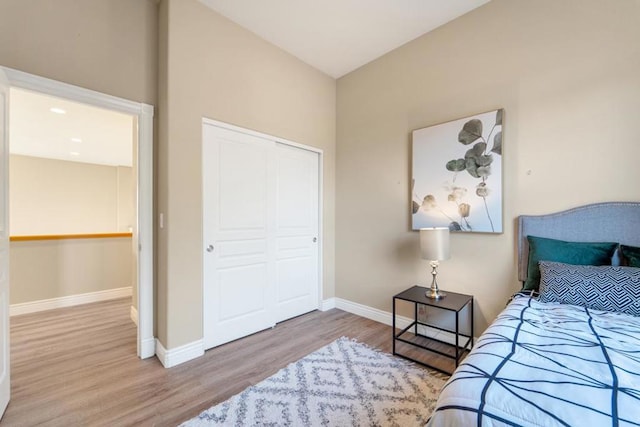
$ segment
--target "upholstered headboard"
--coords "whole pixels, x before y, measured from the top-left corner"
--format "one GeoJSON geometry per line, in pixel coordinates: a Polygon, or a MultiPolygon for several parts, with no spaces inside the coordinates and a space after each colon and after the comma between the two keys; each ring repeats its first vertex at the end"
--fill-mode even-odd
{"type": "Polygon", "coordinates": [[[527,235],[577,242],[616,242],[632,246],[640,246],[640,202],[608,202],[588,205],[556,213],[541,215],[523,215],[518,218],[517,244],[518,248],[518,277],[520,281],[526,281],[529,251],[527,235]]]}

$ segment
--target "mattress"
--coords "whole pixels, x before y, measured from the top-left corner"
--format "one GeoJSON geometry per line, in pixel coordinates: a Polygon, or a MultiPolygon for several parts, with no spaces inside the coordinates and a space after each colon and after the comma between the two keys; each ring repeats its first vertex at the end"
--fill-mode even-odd
{"type": "Polygon", "coordinates": [[[584,307],[553,303],[542,303],[533,298],[517,295],[479,339],[472,351],[452,376],[443,389],[427,426],[640,426],[640,318],[620,313],[591,310],[584,307]]]}

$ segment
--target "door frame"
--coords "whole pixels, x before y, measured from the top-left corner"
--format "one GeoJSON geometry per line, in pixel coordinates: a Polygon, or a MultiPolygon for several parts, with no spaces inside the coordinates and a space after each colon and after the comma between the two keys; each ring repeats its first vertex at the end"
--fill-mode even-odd
{"type": "Polygon", "coordinates": [[[138,125],[138,166],[137,189],[138,273],[138,310],[137,353],[140,358],[148,358],[155,355],[154,318],[153,290],[154,270],[153,247],[153,124],[154,106],[132,101],[73,85],[49,79],[6,67],[0,67],[5,73],[11,86],[111,110],[136,116],[138,125]]]}
{"type": "MultiPolygon", "coordinates": [[[[283,138],[271,135],[209,118],[202,117],[202,131],[205,125],[209,125],[233,131],[276,142],[285,145],[313,152],[318,154],[318,234],[319,238],[318,257],[318,294],[317,309],[322,311],[324,281],[323,283],[323,255],[324,241],[323,226],[324,222],[323,213],[324,186],[323,175],[324,153],[322,149],[302,144],[283,138]]],[[[203,271],[202,290],[204,295],[204,271],[205,253],[203,248],[203,271]]],[[[204,297],[202,303],[203,311],[206,310],[204,297]]],[[[205,326],[203,320],[203,337],[205,326]]],[[[201,181],[202,183],[204,178],[202,175],[201,181]]],[[[202,143],[205,143],[203,138],[202,143]]]]}

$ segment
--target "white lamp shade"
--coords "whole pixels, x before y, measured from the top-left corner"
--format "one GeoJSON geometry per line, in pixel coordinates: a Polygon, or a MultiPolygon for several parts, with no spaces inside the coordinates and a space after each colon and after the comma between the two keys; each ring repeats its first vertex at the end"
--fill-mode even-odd
{"type": "Polygon", "coordinates": [[[420,239],[421,255],[422,259],[433,261],[445,260],[450,258],[450,233],[448,228],[442,227],[437,228],[424,228],[420,229],[420,239]]]}

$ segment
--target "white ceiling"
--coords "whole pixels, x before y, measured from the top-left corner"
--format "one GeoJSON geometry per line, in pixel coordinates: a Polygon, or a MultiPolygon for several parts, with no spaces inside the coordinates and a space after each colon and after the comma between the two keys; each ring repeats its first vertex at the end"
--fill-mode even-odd
{"type": "Polygon", "coordinates": [[[15,154],[79,162],[116,166],[132,166],[132,161],[134,120],[133,116],[15,88],[11,88],[10,97],[10,153],[15,154]],[[59,108],[65,111],[65,115],[52,112],[51,108],[59,108]]]}
{"type": "Polygon", "coordinates": [[[334,78],[338,78],[406,43],[488,2],[487,0],[271,0],[199,0],[224,16],[334,78]]]}

